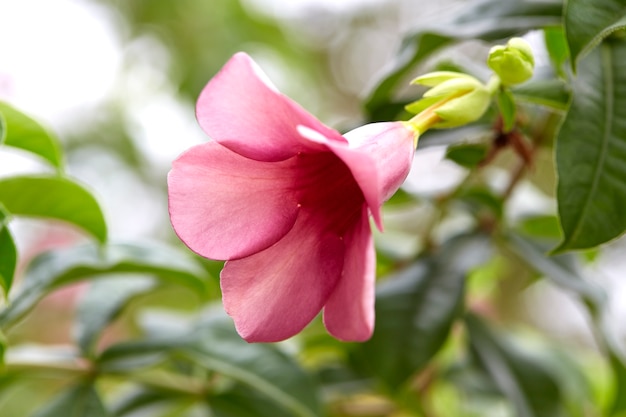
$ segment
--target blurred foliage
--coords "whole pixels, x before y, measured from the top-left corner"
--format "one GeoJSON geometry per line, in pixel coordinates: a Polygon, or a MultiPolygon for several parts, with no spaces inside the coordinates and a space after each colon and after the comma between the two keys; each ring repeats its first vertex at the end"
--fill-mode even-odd
{"type": "MultiPolygon", "coordinates": [[[[110,99],[86,123],[71,130],[61,141],[38,122],[8,104],[0,103],[0,145],[27,153],[46,164],[46,173],[0,179],[0,408],[2,416],[231,417],[273,416],[510,417],[614,417],[626,415],[626,353],[610,309],[614,296],[591,275],[589,263],[603,259],[605,244],[626,230],[626,132],[624,24],[626,13],[623,2],[608,0],[531,1],[527,0],[470,0],[428,23],[415,23],[367,96],[343,87],[332,56],[339,40],[329,37],[308,46],[294,37],[294,23],[255,13],[237,0],[202,1],[96,0],[115,11],[126,46],[149,36],[167,51],[161,63],[178,101],[191,105],[202,88],[236,50],[268,50],[290,69],[286,75],[306,74],[301,93],[316,90],[326,112],[342,109],[344,126],[405,117],[404,105],[419,98],[419,91],[407,90],[405,81],[423,68],[444,69],[479,68],[475,62],[450,60],[463,48],[484,52],[491,44],[535,31],[545,46],[545,64],[527,84],[501,90],[488,113],[472,125],[453,130],[429,132],[421,140],[418,156],[429,146],[446,146],[444,164],[455,164],[461,178],[431,193],[407,186],[391,199],[385,210],[387,232],[378,239],[377,329],[369,342],[341,343],[326,334],[319,318],[294,339],[279,344],[248,344],[239,337],[219,304],[218,275],[223,263],[204,260],[174,245],[172,235],[146,238],[171,242],[115,242],[98,199],[70,172],[84,150],[105,150],[143,181],[144,187],[164,190],[164,176],[142,152],[124,96],[110,99]],[[81,233],[65,247],[17,249],[13,219],[25,217],[59,221],[81,233]],[[560,340],[542,320],[566,327],[569,311],[554,298],[532,297],[536,291],[553,292],[558,288],[586,319],[592,336],[560,340]]],[[[363,28],[374,30],[408,5],[398,1],[354,9],[341,22],[341,32],[352,39],[341,50],[364,51],[363,28]]],[[[321,23],[330,12],[312,6],[302,20],[321,23]]]]}

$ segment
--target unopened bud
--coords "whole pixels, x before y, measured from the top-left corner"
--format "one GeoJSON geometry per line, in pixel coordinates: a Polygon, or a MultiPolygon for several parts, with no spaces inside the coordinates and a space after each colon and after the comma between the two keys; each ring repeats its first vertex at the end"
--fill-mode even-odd
{"type": "MultiPolygon", "coordinates": [[[[491,94],[485,85],[474,77],[461,73],[445,71],[440,71],[427,74],[413,80],[412,83],[433,87],[425,93],[421,99],[406,106],[407,111],[417,114],[412,121],[429,120],[428,128],[448,128],[457,127],[474,121],[480,118],[489,106],[491,101],[491,94]],[[433,114],[438,117],[420,117],[423,115],[428,116],[433,114]]],[[[425,130],[420,126],[416,126],[421,131],[425,130]]]]}
{"type": "Polygon", "coordinates": [[[531,47],[523,38],[511,38],[506,46],[495,46],[490,50],[489,57],[487,62],[489,67],[500,77],[502,84],[507,85],[519,84],[527,80],[532,77],[534,66],[534,59],[531,47]]]}

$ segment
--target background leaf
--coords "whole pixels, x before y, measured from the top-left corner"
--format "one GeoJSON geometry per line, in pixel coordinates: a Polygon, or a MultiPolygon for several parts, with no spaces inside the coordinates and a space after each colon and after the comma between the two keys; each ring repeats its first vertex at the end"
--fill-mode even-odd
{"type": "Polygon", "coordinates": [[[102,211],[95,198],[84,188],[75,182],[65,178],[50,176],[14,176],[0,179],[0,201],[9,213],[19,216],[33,216],[61,220],[75,225],[93,236],[100,242],[105,242],[107,237],[107,227],[102,211]]]}
{"type": "Polygon", "coordinates": [[[607,36],[618,29],[626,27],[626,3],[622,0],[567,0],[564,11],[564,24],[567,40],[572,58],[572,65],[574,69],[578,59],[597,45],[607,36]]]}
{"type": "Polygon", "coordinates": [[[34,417],[107,417],[108,413],[105,408],[97,392],[91,384],[85,383],[71,388],[55,398],[41,409],[35,413],[34,417]]]}
{"type": "Polygon", "coordinates": [[[442,346],[453,323],[463,310],[465,279],[470,269],[487,260],[489,247],[483,236],[463,236],[454,240],[442,248],[435,258],[425,258],[396,275],[389,277],[377,287],[376,306],[376,321],[374,334],[370,340],[355,347],[352,362],[360,369],[364,369],[381,380],[393,391],[400,387],[408,378],[423,367],[442,346]]]}
{"type": "Polygon", "coordinates": [[[481,143],[461,143],[463,144],[450,145],[446,150],[445,158],[453,161],[459,165],[468,168],[473,168],[479,165],[487,155],[489,150],[488,145],[481,143]]]}
{"type": "Polygon", "coordinates": [[[193,362],[205,368],[227,376],[262,395],[281,407],[286,414],[301,417],[315,417],[321,414],[320,400],[317,389],[311,377],[298,366],[296,362],[271,344],[248,344],[236,333],[231,321],[221,312],[217,315],[210,315],[195,326],[194,340],[190,346],[182,349],[181,354],[193,362]]]}
{"type": "Polygon", "coordinates": [[[561,405],[562,401],[560,389],[554,377],[548,371],[543,362],[517,348],[501,335],[492,330],[479,317],[470,314],[466,318],[466,325],[469,332],[472,355],[476,362],[493,380],[504,395],[511,401],[515,408],[517,417],[557,417],[562,415],[561,405]]]}
{"type": "Polygon", "coordinates": [[[17,251],[11,234],[7,226],[8,220],[8,214],[0,203],[0,286],[7,296],[12,286],[17,260],[17,251]]]}
{"type": "MultiPolygon", "coordinates": [[[[59,170],[63,170],[63,161],[59,143],[57,139],[37,122],[6,103],[0,101],[0,119],[4,119],[4,123],[5,137],[4,141],[5,145],[15,147],[36,154],[51,164],[59,170]]],[[[0,145],[2,142],[2,129],[0,126],[0,145]]]]}
{"type": "Polygon", "coordinates": [[[560,77],[565,78],[566,74],[563,68],[564,64],[569,57],[569,50],[564,30],[562,26],[552,26],[544,29],[544,41],[553,66],[555,71],[560,77]]]}
{"type": "Polygon", "coordinates": [[[621,68],[626,59],[626,42],[604,43],[580,62],[579,72],[573,83],[573,101],[557,137],[556,160],[559,180],[557,190],[558,209],[564,238],[557,251],[588,248],[604,243],[622,234],[626,227],[626,163],[626,126],[623,122],[626,118],[626,72],[621,68]]]}
{"type": "Polygon", "coordinates": [[[570,93],[567,84],[563,81],[556,79],[550,80],[532,80],[521,85],[512,88],[512,92],[516,100],[520,100],[553,108],[559,110],[567,110],[570,100],[570,93]]]}
{"type": "Polygon", "coordinates": [[[204,295],[206,291],[205,273],[201,266],[185,254],[162,245],[112,244],[100,247],[93,243],[67,249],[49,252],[39,256],[32,261],[26,273],[20,293],[16,296],[5,310],[0,313],[0,326],[7,326],[13,324],[34,307],[39,300],[49,292],[61,286],[84,279],[110,274],[118,275],[124,273],[134,274],[138,273],[149,274],[162,280],[189,287],[200,295],[204,295]]]}
{"type": "Polygon", "coordinates": [[[150,276],[137,275],[118,277],[109,277],[92,282],[88,290],[81,298],[77,308],[75,328],[75,338],[83,353],[89,356],[100,333],[119,313],[131,299],[154,288],[156,284],[150,276]]]}

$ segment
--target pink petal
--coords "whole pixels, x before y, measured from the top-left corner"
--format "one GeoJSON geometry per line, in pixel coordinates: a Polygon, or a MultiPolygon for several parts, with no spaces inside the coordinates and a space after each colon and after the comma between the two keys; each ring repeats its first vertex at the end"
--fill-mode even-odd
{"type": "Polygon", "coordinates": [[[365,341],[371,337],[374,326],[375,276],[375,253],[371,231],[369,223],[367,210],[364,206],[360,221],[356,224],[351,233],[345,236],[346,254],[344,265],[343,276],[324,307],[324,323],[329,333],[339,340],[348,341],[365,341]]]}
{"type": "Polygon", "coordinates": [[[197,118],[202,128],[210,137],[224,146],[243,156],[260,161],[280,161],[311,148],[316,149],[320,148],[302,140],[296,129],[298,125],[306,126],[334,140],[346,142],[339,133],[327,127],[293,101],[279,92],[269,81],[267,77],[251,58],[244,53],[238,53],[231,58],[222,69],[207,85],[201,93],[197,103],[196,112],[197,118]]]}
{"type": "Polygon", "coordinates": [[[295,223],[298,211],[298,204],[291,189],[290,161],[271,163],[249,160],[213,142],[209,142],[191,148],[176,160],[168,177],[169,206],[171,222],[180,239],[191,249],[202,256],[213,259],[231,259],[246,256],[269,247],[285,235],[295,223]]]}
{"type": "Polygon", "coordinates": [[[383,202],[393,195],[401,185],[409,172],[414,154],[414,132],[402,122],[385,122],[364,125],[347,133],[343,136],[349,141],[347,145],[324,137],[320,133],[304,127],[298,129],[303,137],[313,142],[324,144],[346,164],[361,189],[378,228],[382,230],[382,224],[380,208],[383,202]]]}
{"type": "Polygon", "coordinates": [[[294,227],[285,237],[272,247],[249,257],[227,262],[221,274],[221,283],[224,305],[227,313],[233,317],[238,333],[249,342],[273,342],[283,340],[292,336],[299,332],[318,314],[340,278],[343,265],[345,247],[340,237],[322,230],[317,223],[307,216],[300,216],[294,227]]]}

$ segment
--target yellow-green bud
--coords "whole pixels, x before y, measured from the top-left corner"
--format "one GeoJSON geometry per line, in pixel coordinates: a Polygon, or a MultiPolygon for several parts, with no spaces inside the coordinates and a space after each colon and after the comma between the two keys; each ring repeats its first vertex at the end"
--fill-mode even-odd
{"type": "Polygon", "coordinates": [[[413,80],[412,83],[433,87],[425,93],[421,99],[406,106],[407,111],[418,114],[413,120],[417,120],[421,114],[431,112],[438,116],[438,121],[428,126],[436,128],[448,128],[457,127],[474,121],[480,118],[491,104],[491,94],[486,86],[474,77],[461,73],[446,71],[438,71],[421,76],[413,80]]]}
{"type": "Polygon", "coordinates": [[[490,50],[489,57],[487,62],[489,67],[500,77],[502,84],[507,85],[519,84],[527,80],[532,76],[534,67],[534,59],[531,47],[524,39],[518,38],[511,38],[508,42],[506,46],[495,46],[490,50]]]}

